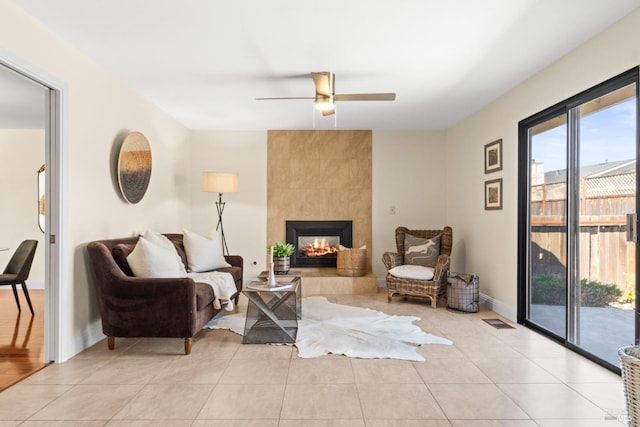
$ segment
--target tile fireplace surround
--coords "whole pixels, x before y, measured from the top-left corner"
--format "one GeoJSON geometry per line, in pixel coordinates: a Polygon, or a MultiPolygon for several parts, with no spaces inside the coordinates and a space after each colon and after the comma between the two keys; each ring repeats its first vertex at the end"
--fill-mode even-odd
{"type": "Polygon", "coordinates": [[[303,269],[303,295],[335,293],[364,293],[377,291],[377,279],[371,272],[372,222],[372,131],[321,131],[306,130],[302,131],[268,131],[267,146],[267,240],[269,244],[285,239],[285,220],[353,220],[353,247],[367,246],[367,275],[360,278],[338,277],[334,268],[323,268],[303,269]],[[328,288],[331,281],[336,283],[335,292],[328,288]],[[318,278],[318,288],[310,285],[318,278]]]}

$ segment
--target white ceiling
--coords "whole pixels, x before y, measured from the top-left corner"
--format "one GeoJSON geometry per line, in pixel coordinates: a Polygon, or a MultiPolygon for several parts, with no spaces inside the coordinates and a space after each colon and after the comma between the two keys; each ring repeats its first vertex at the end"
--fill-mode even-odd
{"type": "Polygon", "coordinates": [[[16,4],[191,129],[239,130],[306,129],[315,128],[394,130],[427,130],[448,129],[640,6],[640,0],[321,0],[247,0],[225,1],[203,0],[12,0],[16,4]],[[324,118],[314,113],[312,100],[256,101],[255,97],[314,96],[314,87],[308,72],[329,71],[336,73],[336,93],[397,92],[396,102],[338,102],[336,115],[324,118]]]}

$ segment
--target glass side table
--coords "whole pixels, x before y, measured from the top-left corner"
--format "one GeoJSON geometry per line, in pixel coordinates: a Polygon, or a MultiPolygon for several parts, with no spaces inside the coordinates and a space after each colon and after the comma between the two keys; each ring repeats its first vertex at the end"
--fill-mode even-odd
{"type": "Polygon", "coordinates": [[[265,281],[252,282],[242,291],[248,300],[248,305],[243,340],[244,344],[271,343],[295,343],[298,327],[298,321],[301,317],[301,278],[297,276],[286,280],[278,280],[280,286],[288,284],[292,286],[279,290],[268,289],[265,281]]]}

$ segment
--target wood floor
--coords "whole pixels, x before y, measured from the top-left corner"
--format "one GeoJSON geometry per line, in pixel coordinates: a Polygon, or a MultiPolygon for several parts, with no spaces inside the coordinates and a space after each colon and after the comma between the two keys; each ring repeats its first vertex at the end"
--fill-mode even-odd
{"type": "Polygon", "coordinates": [[[11,287],[0,288],[0,391],[3,390],[46,366],[44,359],[44,290],[29,290],[30,295],[34,310],[36,316],[32,316],[22,290],[18,287],[22,312],[18,311],[11,287]]]}

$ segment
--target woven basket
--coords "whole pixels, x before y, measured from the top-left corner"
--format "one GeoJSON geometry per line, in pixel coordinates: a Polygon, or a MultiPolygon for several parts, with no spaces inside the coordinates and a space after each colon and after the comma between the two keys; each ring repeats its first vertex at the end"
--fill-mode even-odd
{"type": "Polygon", "coordinates": [[[337,274],[341,276],[347,276],[351,277],[364,276],[366,273],[366,257],[367,255],[366,248],[356,248],[352,249],[345,249],[337,252],[337,274]]]}
{"type": "Polygon", "coordinates": [[[636,346],[627,346],[619,349],[618,352],[621,362],[621,367],[624,389],[629,426],[640,426],[640,347],[636,346]]]}

